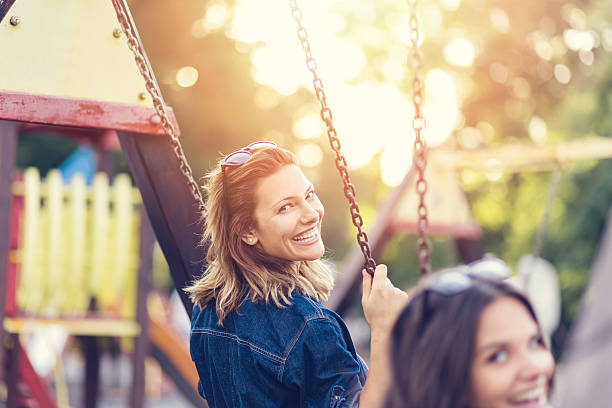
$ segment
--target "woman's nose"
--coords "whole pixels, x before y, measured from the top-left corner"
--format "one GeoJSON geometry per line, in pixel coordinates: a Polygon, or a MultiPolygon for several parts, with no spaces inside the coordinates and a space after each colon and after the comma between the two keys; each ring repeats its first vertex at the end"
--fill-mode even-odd
{"type": "Polygon", "coordinates": [[[314,207],[307,203],[306,203],[302,212],[302,216],[301,219],[303,223],[307,224],[317,222],[319,221],[320,214],[319,213],[314,207]]]}
{"type": "Polygon", "coordinates": [[[549,350],[541,350],[524,355],[521,374],[525,379],[530,379],[540,377],[548,378],[551,374],[553,369],[554,363],[552,356],[549,350]]]}

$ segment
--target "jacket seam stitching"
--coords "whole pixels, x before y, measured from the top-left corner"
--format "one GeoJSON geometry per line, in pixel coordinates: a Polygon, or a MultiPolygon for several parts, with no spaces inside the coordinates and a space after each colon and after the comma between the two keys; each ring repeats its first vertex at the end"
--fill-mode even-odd
{"type": "Polygon", "coordinates": [[[310,321],[315,320],[320,320],[318,319],[326,320],[326,316],[314,316],[310,317],[306,317],[300,328],[292,340],[283,356],[279,371],[278,377],[278,381],[282,383],[282,378],[284,371],[285,366],[288,359],[289,355],[293,349],[299,338],[302,334],[306,326],[310,321]]]}
{"type": "Polygon", "coordinates": [[[265,350],[233,334],[216,331],[208,329],[202,329],[198,328],[191,331],[197,333],[201,333],[208,334],[229,339],[232,339],[236,341],[240,344],[248,347],[252,350],[274,361],[284,364],[284,358],[276,355],[265,350]]]}
{"type": "MultiPolygon", "coordinates": [[[[325,316],[320,306],[317,305],[313,300],[306,296],[304,297],[315,309],[317,313],[317,317],[323,317],[325,316]]],[[[312,318],[308,319],[311,320],[312,318]]]]}

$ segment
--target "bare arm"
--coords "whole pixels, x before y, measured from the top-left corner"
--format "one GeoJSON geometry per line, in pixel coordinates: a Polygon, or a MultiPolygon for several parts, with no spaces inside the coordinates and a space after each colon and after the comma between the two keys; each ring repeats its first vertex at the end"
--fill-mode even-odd
{"type": "Polygon", "coordinates": [[[377,265],[373,279],[364,270],[363,275],[363,286],[362,303],[366,319],[371,327],[370,363],[368,376],[360,397],[360,408],[376,408],[383,407],[387,391],[392,379],[391,375],[390,352],[389,353],[391,331],[399,314],[408,301],[408,295],[403,291],[395,287],[387,277],[387,269],[385,265],[377,265]]]}

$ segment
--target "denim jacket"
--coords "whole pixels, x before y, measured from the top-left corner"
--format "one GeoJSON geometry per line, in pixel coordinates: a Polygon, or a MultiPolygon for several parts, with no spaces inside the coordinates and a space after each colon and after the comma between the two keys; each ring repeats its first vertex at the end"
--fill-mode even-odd
{"type": "Polygon", "coordinates": [[[214,299],[203,310],[196,304],[193,311],[191,327],[190,350],[199,375],[198,390],[212,408],[228,407],[261,408],[275,407],[300,408],[356,407],[367,376],[367,366],[357,354],[346,326],[339,316],[312,298],[304,296],[295,291],[289,307],[279,308],[272,304],[254,303],[248,300],[236,311],[231,312],[224,320],[223,327],[218,326],[214,299]]]}

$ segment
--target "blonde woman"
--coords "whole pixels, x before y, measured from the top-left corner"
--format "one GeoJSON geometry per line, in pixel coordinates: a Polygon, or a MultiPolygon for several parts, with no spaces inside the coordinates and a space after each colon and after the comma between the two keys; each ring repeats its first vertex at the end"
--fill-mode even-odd
{"type": "Polygon", "coordinates": [[[200,378],[198,389],[211,407],[372,407],[382,406],[388,379],[387,349],[391,328],[407,297],[405,293],[394,287],[387,278],[385,265],[379,265],[373,279],[364,273],[362,305],[372,330],[370,372],[355,350],[349,331],[340,316],[323,306],[333,286],[332,272],[320,259],[325,251],[320,229],[325,209],[315,193],[314,187],[301,171],[294,155],[271,142],[263,141],[254,143],[225,157],[209,176],[207,184],[207,217],[203,240],[211,242],[207,256],[208,266],[201,278],[186,289],[195,304],[192,318],[190,348],[200,378]]]}

